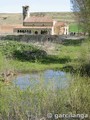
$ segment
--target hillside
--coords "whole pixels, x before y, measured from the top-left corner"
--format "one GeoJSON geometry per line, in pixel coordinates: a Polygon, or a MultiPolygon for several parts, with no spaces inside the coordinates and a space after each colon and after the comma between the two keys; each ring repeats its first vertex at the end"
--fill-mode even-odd
{"type": "MultiPolygon", "coordinates": [[[[69,22],[70,23],[75,22],[73,13],[69,12],[34,12],[36,13],[31,13],[31,16],[45,16],[46,15],[52,17],[52,18],[57,20],[60,21],[69,22]]],[[[22,24],[22,14],[20,13],[0,13],[0,25],[9,25],[10,24],[11,25],[22,24]]]]}

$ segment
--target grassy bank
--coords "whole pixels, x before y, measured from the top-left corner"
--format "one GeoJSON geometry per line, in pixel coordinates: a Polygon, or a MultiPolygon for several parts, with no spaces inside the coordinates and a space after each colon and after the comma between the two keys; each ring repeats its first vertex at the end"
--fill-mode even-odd
{"type": "Polygon", "coordinates": [[[67,58],[65,61],[62,57],[62,60],[59,56],[55,55],[48,55],[46,51],[41,49],[40,47],[36,47],[36,46],[24,43],[17,42],[5,41],[6,42],[2,41],[4,42],[0,42],[0,49],[1,59],[0,64],[2,69],[1,70],[1,71],[6,70],[10,70],[8,69],[15,70],[17,72],[24,72],[39,71],[47,69],[52,69],[52,68],[54,69],[62,67],[63,59],[66,63],[67,62],[67,58]]]}
{"type": "Polygon", "coordinates": [[[45,43],[42,45],[35,45],[25,43],[10,41],[3,41],[1,42],[0,43],[1,58],[1,67],[4,69],[3,67],[5,67],[5,69],[10,69],[20,72],[18,71],[22,72],[27,71],[27,72],[34,71],[38,71],[48,69],[60,69],[68,64],[70,64],[78,58],[79,53],[80,49],[80,45],[66,45],[50,43],[45,43]],[[3,60],[3,65],[2,63],[3,60]]]}
{"type": "MultiPolygon", "coordinates": [[[[11,83],[7,84],[2,82],[0,82],[0,119],[3,120],[20,120],[35,119],[44,117],[47,118],[47,114],[49,113],[56,114],[80,114],[82,115],[78,117],[85,119],[83,120],[90,120],[90,115],[89,117],[90,111],[90,80],[89,74],[90,70],[90,54],[89,56],[90,50],[90,42],[88,41],[84,41],[83,43],[71,44],[60,44],[46,43],[42,45],[38,44],[30,44],[6,41],[2,41],[1,43],[0,41],[0,72],[6,72],[9,70],[17,72],[22,72],[39,71],[47,69],[63,69],[63,70],[76,72],[77,73],[72,76],[69,87],[68,87],[64,89],[53,89],[52,85],[47,85],[47,88],[44,87],[43,80],[37,85],[32,89],[29,86],[26,90],[22,90],[16,86],[15,86],[11,83]]],[[[53,120],[55,118],[54,114],[53,116],[53,120]]],[[[72,120],[76,120],[73,117],[72,120]]]]}
{"type": "MultiPolygon", "coordinates": [[[[78,70],[82,72],[83,75],[85,72],[90,70],[86,70],[89,69],[89,50],[89,46],[90,42],[86,41],[79,41],[78,43],[78,40],[74,41],[67,40],[67,42],[65,42],[62,44],[58,44],[47,42],[49,43],[45,42],[44,44],[40,43],[27,43],[11,41],[1,41],[0,44],[0,73],[4,73],[6,74],[10,71],[15,72],[15,74],[19,73],[28,73],[34,71],[42,71],[48,69],[59,69],[64,70],[68,72],[78,72],[78,70]],[[85,64],[86,62],[87,64],[87,65],[85,64]],[[83,50],[83,54],[82,52],[83,50]],[[84,73],[83,72],[84,69],[84,73]]],[[[88,72],[88,76],[89,74],[89,72],[88,72]]]]}

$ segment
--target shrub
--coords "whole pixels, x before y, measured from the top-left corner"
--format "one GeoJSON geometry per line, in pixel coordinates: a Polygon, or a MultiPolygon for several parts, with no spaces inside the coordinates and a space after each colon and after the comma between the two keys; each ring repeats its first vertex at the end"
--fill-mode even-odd
{"type": "Polygon", "coordinates": [[[88,40],[87,40],[82,44],[81,48],[80,55],[78,59],[79,63],[79,70],[81,75],[86,75],[90,76],[90,41],[88,40]]]}
{"type": "Polygon", "coordinates": [[[4,41],[6,42],[1,42],[0,44],[0,48],[2,52],[3,55],[5,55],[5,57],[9,59],[13,59],[14,57],[14,59],[25,60],[30,60],[28,61],[32,60],[31,61],[42,58],[42,57],[46,56],[46,52],[37,48],[36,48],[33,46],[29,44],[30,45],[23,43],[12,41],[4,41]]]}

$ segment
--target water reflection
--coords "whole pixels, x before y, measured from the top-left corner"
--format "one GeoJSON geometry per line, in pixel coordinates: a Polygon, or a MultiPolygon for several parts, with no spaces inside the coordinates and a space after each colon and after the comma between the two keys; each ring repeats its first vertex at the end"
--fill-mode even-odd
{"type": "Polygon", "coordinates": [[[18,75],[13,82],[14,84],[22,89],[29,88],[27,87],[34,88],[37,86],[41,86],[46,87],[49,89],[54,89],[58,88],[62,89],[68,86],[69,81],[70,79],[70,75],[64,72],[60,71],[50,70],[45,70],[47,71],[39,72],[38,72],[27,74],[18,75]]]}

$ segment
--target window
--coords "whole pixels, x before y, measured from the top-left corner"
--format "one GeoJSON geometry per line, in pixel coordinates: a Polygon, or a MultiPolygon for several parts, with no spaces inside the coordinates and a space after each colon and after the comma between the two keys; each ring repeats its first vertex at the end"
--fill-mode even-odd
{"type": "Polygon", "coordinates": [[[47,34],[47,30],[41,30],[41,34],[47,34]]]}
{"type": "Polygon", "coordinates": [[[31,33],[31,30],[28,30],[28,33],[31,33]]]}
{"type": "Polygon", "coordinates": [[[22,31],[23,30],[20,30],[20,34],[22,31]]]}
{"type": "Polygon", "coordinates": [[[38,31],[35,31],[35,34],[38,34],[38,31]]]}
{"type": "Polygon", "coordinates": [[[23,33],[26,31],[22,30],[22,34],[23,33]]]}
{"type": "Polygon", "coordinates": [[[21,31],[17,30],[17,34],[18,33],[21,31]]]}

